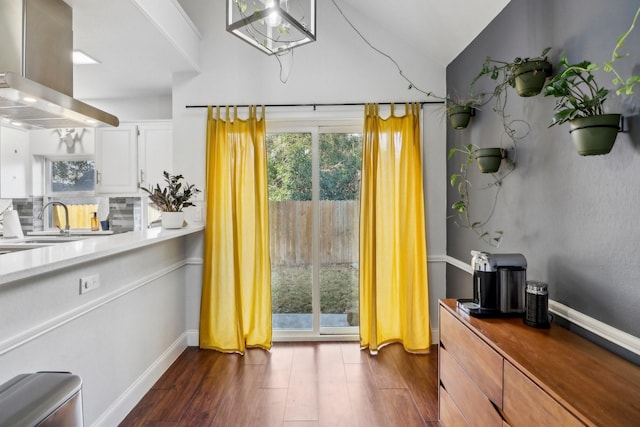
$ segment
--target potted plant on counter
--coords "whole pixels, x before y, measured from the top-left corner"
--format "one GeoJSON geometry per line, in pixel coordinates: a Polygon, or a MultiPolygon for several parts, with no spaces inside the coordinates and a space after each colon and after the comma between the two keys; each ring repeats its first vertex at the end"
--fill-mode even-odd
{"type": "Polygon", "coordinates": [[[182,184],[183,175],[172,175],[165,171],[163,173],[166,186],[160,188],[160,184],[156,184],[155,188],[152,186],[148,188],[142,187],[142,189],[149,194],[149,198],[153,205],[157,207],[162,213],[161,215],[162,227],[167,229],[182,228],[184,224],[184,213],[183,208],[196,205],[190,201],[200,190],[193,185],[182,184]]]}
{"type": "Polygon", "coordinates": [[[565,54],[560,59],[558,66],[559,71],[545,87],[543,95],[557,98],[554,108],[555,113],[550,126],[559,125],[569,121],[571,136],[575,147],[580,155],[602,155],[610,152],[614,144],[619,130],[620,114],[605,114],[604,106],[609,90],[598,85],[593,74],[600,66],[587,60],[574,64],[569,64],[565,54]]]}

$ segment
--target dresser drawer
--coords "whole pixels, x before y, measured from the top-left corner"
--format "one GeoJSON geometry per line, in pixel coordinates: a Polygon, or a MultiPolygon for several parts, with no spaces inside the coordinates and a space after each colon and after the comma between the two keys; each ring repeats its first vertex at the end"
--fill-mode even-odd
{"type": "Polygon", "coordinates": [[[456,405],[447,392],[447,391],[440,387],[439,392],[439,416],[440,424],[444,427],[465,427],[469,426],[464,417],[456,405]]]}
{"type": "Polygon", "coordinates": [[[439,353],[440,373],[440,381],[450,396],[457,405],[465,418],[471,425],[478,426],[493,426],[498,427],[502,426],[502,418],[491,402],[458,364],[452,356],[445,350],[441,348],[439,353]]]}
{"type": "Polygon", "coordinates": [[[585,426],[580,421],[510,363],[505,361],[504,372],[504,414],[511,427],[525,426],[550,426],[554,425],[566,427],[572,427],[585,426]]]}
{"type": "Polygon", "coordinates": [[[468,328],[444,309],[440,307],[440,342],[461,368],[477,386],[479,390],[491,400],[498,408],[502,408],[503,358],[468,328]]]}

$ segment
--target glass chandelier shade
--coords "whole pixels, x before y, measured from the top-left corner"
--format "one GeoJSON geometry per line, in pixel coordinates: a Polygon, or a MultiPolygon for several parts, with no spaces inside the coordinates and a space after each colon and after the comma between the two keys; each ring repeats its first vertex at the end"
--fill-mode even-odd
{"type": "Polygon", "coordinates": [[[316,41],[316,0],[227,0],[227,30],[248,43],[269,55],[285,53],[293,48],[316,41]]]}

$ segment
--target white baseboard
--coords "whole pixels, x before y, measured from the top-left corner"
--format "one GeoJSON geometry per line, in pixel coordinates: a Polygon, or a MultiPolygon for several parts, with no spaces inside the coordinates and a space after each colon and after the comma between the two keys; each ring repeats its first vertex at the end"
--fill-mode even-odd
{"type": "Polygon", "coordinates": [[[586,315],[560,303],[550,300],[549,303],[549,311],[592,333],[597,335],[614,344],[640,356],[640,338],[634,336],[623,331],[619,330],[586,315]]]}
{"type": "Polygon", "coordinates": [[[451,265],[456,267],[472,275],[474,271],[471,265],[465,262],[459,260],[453,257],[447,255],[446,258],[446,262],[451,265]]]}
{"type": "Polygon", "coordinates": [[[435,344],[439,344],[439,328],[432,328],[431,333],[432,340],[432,345],[435,344]]]}
{"type": "MultiPolygon", "coordinates": [[[[640,338],[634,336],[618,329],[612,327],[600,321],[553,300],[549,300],[549,311],[552,313],[565,319],[571,323],[592,333],[618,346],[636,354],[640,356],[640,338]]],[[[447,263],[460,269],[470,274],[474,274],[471,265],[447,255],[446,260],[447,263]]]]}
{"type": "Polygon", "coordinates": [[[198,347],[199,345],[199,330],[187,330],[186,333],[187,341],[187,345],[190,346],[194,346],[198,347]]]}
{"type": "Polygon", "coordinates": [[[92,427],[110,427],[118,425],[144,396],[171,365],[175,361],[188,345],[188,333],[183,333],[152,365],[148,367],[140,377],[122,394],[110,406],[92,425],[92,427]]]}

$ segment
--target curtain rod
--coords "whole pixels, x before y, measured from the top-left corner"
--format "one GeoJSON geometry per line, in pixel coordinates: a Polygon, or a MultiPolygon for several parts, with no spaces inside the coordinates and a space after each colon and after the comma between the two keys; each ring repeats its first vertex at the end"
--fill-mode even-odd
{"type": "MultiPolygon", "coordinates": [[[[313,107],[314,111],[315,111],[317,107],[334,106],[363,106],[367,103],[310,103],[306,104],[265,104],[264,107],[313,107]]],[[[422,106],[425,104],[444,104],[444,101],[417,101],[414,103],[418,103],[422,106]]],[[[408,103],[406,102],[378,102],[377,105],[389,105],[393,104],[400,105],[408,103]]],[[[207,108],[209,105],[186,105],[185,108],[207,108]]],[[[244,108],[249,107],[249,105],[237,105],[238,108],[244,108]]],[[[262,106],[262,104],[254,104],[258,106],[262,106]]]]}

